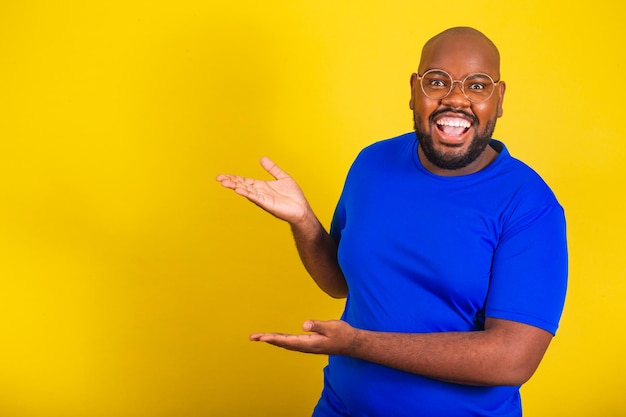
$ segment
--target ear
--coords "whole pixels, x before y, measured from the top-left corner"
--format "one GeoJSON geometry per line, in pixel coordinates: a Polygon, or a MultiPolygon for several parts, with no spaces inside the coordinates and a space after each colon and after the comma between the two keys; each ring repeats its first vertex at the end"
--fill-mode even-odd
{"type": "Polygon", "coordinates": [[[416,73],[412,73],[410,79],[410,83],[411,89],[409,106],[411,110],[414,110],[415,96],[415,89],[419,81],[416,73]]]}
{"type": "Polygon", "coordinates": [[[498,97],[497,118],[502,117],[503,113],[503,104],[504,96],[506,88],[506,85],[504,81],[501,81],[498,85],[498,92],[497,90],[498,96],[498,97]]]}

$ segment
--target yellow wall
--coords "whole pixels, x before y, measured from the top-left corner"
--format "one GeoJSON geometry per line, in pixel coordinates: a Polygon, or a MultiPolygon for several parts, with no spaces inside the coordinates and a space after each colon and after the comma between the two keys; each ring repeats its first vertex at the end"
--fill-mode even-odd
{"type": "Polygon", "coordinates": [[[263,153],[272,157],[299,180],[324,223],[328,224],[347,169],[359,149],[374,141],[411,130],[408,78],[417,65],[420,46],[430,35],[453,25],[470,25],[483,30],[501,47],[504,78],[508,83],[504,114],[495,135],[547,179],[568,212],[571,270],[569,296],[559,333],[535,378],[523,389],[526,416],[626,416],[623,394],[626,342],[625,198],[626,124],[624,120],[624,25],[615,0],[584,4],[530,0],[517,7],[495,0],[432,2],[402,1],[192,1],[2,1],[0,9],[0,415],[18,417],[165,416],[307,416],[319,395],[324,357],[303,355],[248,342],[247,335],[256,330],[296,331],[306,318],[337,318],[343,304],[320,294],[299,265],[287,226],[217,185],[213,178],[220,172],[263,175],[256,162],[263,153]]]}

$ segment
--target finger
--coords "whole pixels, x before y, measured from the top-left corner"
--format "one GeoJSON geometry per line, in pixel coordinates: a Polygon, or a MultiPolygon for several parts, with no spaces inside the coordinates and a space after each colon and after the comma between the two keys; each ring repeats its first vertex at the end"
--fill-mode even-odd
{"type": "Polygon", "coordinates": [[[259,335],[254,341],[262,342],[286,349],[306,352],[310,352],[313,347],[315,342],[310,334],[298,334],[267,333],[259,335]]]}
{"type": "Polygon", "coordinates": [[[226,174],[219,174],[216,178],[217,181],[223,183],[236,184],[240,184],[253,185],[257,181],[253,178],[245,177],[236,175],[226,174]]]}
{"type": "Polygon", "coordinates": [[[221,183],[221,185],[227,188],[234,188],[235,184],[235,183],[232,179],[232,175],[219,174],[216,178],[217,181],[221,183]]]}
{"type": "Polygon", "coordinates": [[[303,323],[302,327],[305,331],[319,334],[324,335],[328,330],[329,329],[327,325],[328,322],[324,321],[314,320],[308,320],[303,323]]]}
{"type": "Polygon", "coordinates": [[[239,176],[221,174],[216,177],[216,181],[220,182],[223,187],[231,189],[234,189],[243,184],[244,185],[246,184],[245,179],[239,176]]]}
{"type": "Polygon", "coordinates": [[[254,179],[231,175],[221,175],[216,178],[220,183],[223,187],[234,190],[238,194],[243,196],[248,197],[253,193],[255,180],[254,179]]]}
{"type": "Polygon", "coordinates": [[[274,338],[279,338],[283,337],[294,336],[289,334],[274,332],[256,332],[251,334],[250,333],[249,339],[255,341],[259,341],[274,338]]]}
{"type": "Polygon", "coordinates": [[[269,158],[265,156],[261,158],[260,162],[263,168],[271,175],[277,180],[291,177],[279,167],[269,158]]]}
{"type": "Polygon", "coordinates": [[[304,322],[302,327],[304,331],[310,332],[315,331],[315,322],[312,320],[308,320],[304,322]]]}

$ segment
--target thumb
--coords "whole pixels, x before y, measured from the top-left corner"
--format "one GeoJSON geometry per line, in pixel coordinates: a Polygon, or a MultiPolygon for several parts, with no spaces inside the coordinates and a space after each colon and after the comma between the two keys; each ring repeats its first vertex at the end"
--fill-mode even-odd
{"type": "Polygon", "coordinates": [[[278,180],[285,178],[289,178],[289,175],[285,172],[269,158],[265,156],[263,156],[260,161],[263,168],[271,175],[278,180]]]}
{"type": "Polygon", "coordinates": [[[304,331],[311,332],[319,332],[320,323],[316,321],[312,320],[308,320],[304,322],[302,327],[304,331]]]}

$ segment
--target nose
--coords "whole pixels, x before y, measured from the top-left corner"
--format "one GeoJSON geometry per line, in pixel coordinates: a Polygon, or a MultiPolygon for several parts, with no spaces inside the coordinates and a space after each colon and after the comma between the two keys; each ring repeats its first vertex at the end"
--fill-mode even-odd
{"type": "Polygon", "coordinates": [[[462,89],[462,81],[454,80],[452,83],[452,87],[450,93],[445,97],[441,100],[442,104],[446,104],[452,107],[467,107],[471,106],[471,102],[469,100],[465,95],[462,89]],[[458,88],[455,87],[458,82],[458,88]]]}

